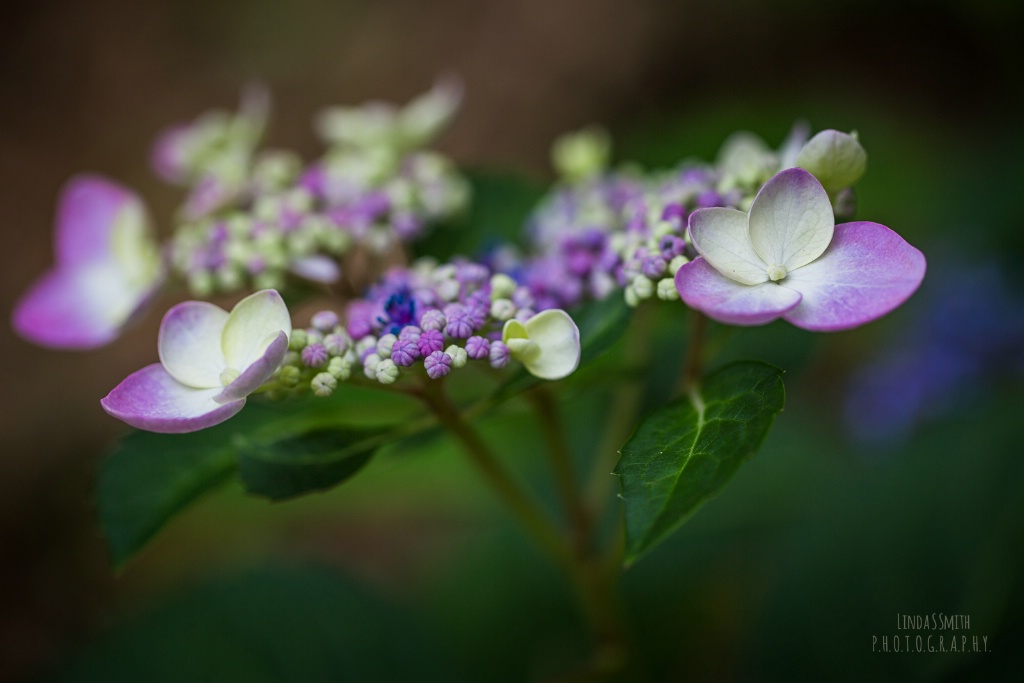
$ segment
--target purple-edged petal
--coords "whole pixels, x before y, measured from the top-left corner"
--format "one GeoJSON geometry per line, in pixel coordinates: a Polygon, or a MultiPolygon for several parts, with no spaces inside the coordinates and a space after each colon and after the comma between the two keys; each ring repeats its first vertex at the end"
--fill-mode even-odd
{"type": "Polygon", "coordinates": [[[776,174],[760,189],[751,206],[748,220],[750,240],[755,251],[768,266],[783,266],[788,270],[799,268],[819,257],[829,245],[833,235],[834,221],[831,203],[821,183],[811,174],[800,168],[791,168],[776,174]]]}
{"type": "Polygon", "coordinates": [[[52,270],[39,278],[17,304],[12,317],[13,326],[22,337],[42,346],[63,349],[88,349],[102,346],[117,337],[121,328],[148,299],[148,295],[137,296],[126,284],[116,271],[100,267],[66,267],[52,270]]]}
{"type": "Polygon", "coordinates": [[[761,325],[776,319],[800,304],[801,298],[800,293],[771,282],[753,285],[743,285],[722,275],[703,258],[700,257],[680,267],[675,277],[676,286],[684,302],[689,306],[720,322],[738,325],[761,325]]]}
{"type": "Polygon", "coordinates": [[[781,284],[803,295],[800,306],[784,315],[788,321],[802,328],[814,331],[834,331],[852,328],[882,316],[899,306],[917,289],[925,274],[926,262],[923,254],[886,226],[870,222],[852,222],[836,226],[833,240],[827,251],[816,261],[791,273],[781,284]]]}
{"type": "Polygon", "coordinates": [[[159,135],[153,147],[151,155],[151,166],[158,176],[168,182],[177,184],[186,182],[188,176],[187,157],[187,148],[192,131],[192,127],[186,124],[179,124],[164,130],[159,135]]]}
{"type": "Polygon", "coordinates": [[[159,357],[167,372],[182,384],[197,388],[219,388],[223,385],[220,378],[227,365],[221,346],[222,334],[229,316],[226,311],[209,302],[189,301],[178,304],[169,310],[162,321],[158,338],[159,357]]]}
{"type": "Polygon", "coordinates": [[[274,290],[263,290],[247,296],[235,306],[225,324],[221,344],[228,366],[242,373],[252,364],[260,360],[275,340],[279,332],[291,333],[291,324],[289,312],[279,293],[274,290]]]}
{"type": "Polygon", "coordinates": [[[145,211],[136,195],[119,185],[97,176],[80,176],[70,180],[63,190],[59,201],[55,243],[58,264],[62,266],[90,264],[109,261],[112,253],[112,233],[120,221],[145,221],[145,211]]]}
{"type": "Polygon", "coordinates": [[[341,276],[341,268],[335,260],[325,255],[314,255],[294,260],[290,266],[291,272],[307,280],[325,284],[331,284],[338,281],[341,276]]]}
{"type": "Polygon", "coordinates": [[[282,330],[267,348],[261,357],[251,364],[214,399],[218,404],[244,398],[263,385],[280,365],[288,348],[288,335],[282,330]]]}
{"type": "Polygon", "coordinates": [[[182,433],[200,430],[223,422],[239,412],[245,404],[244,399],[222,404],[213,401],[220,389],[195,389],[179,383],[159,364],[153,364],[133,373],[101,400],[101,404],[107,413],[135,427],[150,431],[168,433],[182,433]]]}
{"type": "Polygon", "coordinates": [[[689,232],[695,248],[714,268],[727,277],[740,283],[750,285],[762,283],[768,281],[767,266],[754,250],[749,236],[747,216],[744,212],[735,209],[715,207],[695,210],[689,218],[689,232]]]}

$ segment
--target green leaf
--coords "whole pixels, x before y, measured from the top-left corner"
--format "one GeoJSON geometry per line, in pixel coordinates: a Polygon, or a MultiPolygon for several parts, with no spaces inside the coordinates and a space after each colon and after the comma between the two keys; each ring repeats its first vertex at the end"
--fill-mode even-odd
{"type": "Polygon", "coordinates": [[[580,329],[581,337],[581,366],[588,364],[613,345],[624,333],[628,326],[633,309],[627,305],[620,292],[614,292],[602,300],[590,302],[572,311],[573,317],[580,329]]]}
{"type": "Polygon", "coordinates": [[[332,429],[322,429],[269,442],[253,440],[243,436],[236,437],[240,478],[248,492],[275,500],[279,500],[315,491],[326,490],[351,477],[365,465],[383,442],[380,432],[332,429]]]}
{"type": "Polygon", "coordinates": [[[719,492],[734,474],[742,462],[752,456],[761,445],[778,413],[783,409],[785,394],[781,370],[762,362],[739,362],[725,367],[709,375],[698,392],[661,408],[646,417],[623,447],[615,473],[620,476],[626,526],[626,563],[631,564],[679,526],[705,502],[719,492]]]}
{"type": "MultiPolygon", "coordinates": [[[[100,467],[97,489],[97,501],[100,526],[109,546],[114,566],[119,568],[161,529],[168,520],[205,493],[227,481],[234,473],[236,464],[230,438],[240,424],[222,424],[207,430],[189,434],[173,435],[136,431],[123,438],[100,467]]],[[[249,407],[234,419],[246,420],[254,411],[249,407]]]]}
{"type": "MultiPolygon", "coordinates": [[[[308,452],[300,458],[310,459],[317,448],[325,449],[324,442],[314,435],[304,442],[300,435],[332,430],[360,431],[365,436],[382,433],[389,427],[399,427],[404,435],[413,416],[422,410],[414,400],[401,396],[348,385],[329,399],[308,398],[269,404],[252,399],[241,413],[221,425],[190,434],[160,434],[138,431],[124,437],[100,466],[97,488],[99,524],[109,546],[114,566],[119,567],[141,549],[168,521],[201,496],[230,480],[237,470],[240,450],[244,448],[253,457],[279,449],[283,453],[299,454],[304,447],[308,452]]],[[[357,471],[356,460],[315,466],[309,472],[318,471],[314,481],[324,484],[332,475],[337,483],[357,471]]],[[[298,488],[295,465],[291,465],[292,487],[298,488]]]]}

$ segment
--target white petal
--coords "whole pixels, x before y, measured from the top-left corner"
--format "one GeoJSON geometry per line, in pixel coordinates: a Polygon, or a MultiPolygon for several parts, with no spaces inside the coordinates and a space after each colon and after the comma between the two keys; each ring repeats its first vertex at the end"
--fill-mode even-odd
{"type": "Polygon", "coordinates": [[[503,333],[503,340],[509,347],[513,354],[531,374],[542,379],[554,380],[566,377],[578,367],[581,352],[579,330],[572,318],[564,311],[557,309],[550,309],[537,314],[524,323],[514,320],[507,321],[503,333]]]}
{"type": "Polygon", "coordinates": [[[221,347],[222,333],[229,316],[226,311],[208,302],[190,301],[176,305],[169,310],[162,321],[158,339],[158,350],[162,365],[173,378],[186,386],[196,388],[211,388],[221,386],[220,375],[225,368],[225,359],[221,347]]]}
{"type": "Polygon", "coordinates": [[[831,241],[834,228],[834,217],[828,196],[821,184],[808,172],[800,168],[791,168],[776,174],[759,191],[751,207],[749,217],[749,235],[755,251],[768,266],[780,265],[791,271],[812,261],[823,253],[831,241]]]}
{"type": "Polygon", "coordinates": [[[751,285],[768,281],[767,265],[755,252],[749,236],[747,215],[735,209],[723,208],[708,208],[695,211],[689,219],[689,229],[691,238],[696,249],[715,269],[725,276],[739,283],[751,285]]]}
{"type": "Polygon", "coordinates": [[[817,177],[827,191],[833,193],[850,186],[858,181],[866,169],[867,153],[854,136],[834,130],[824,130],[813,137],[800,151],[796,158],[796,165],[805,169],[817,177]]]}
{"type": "Polygon", "coordinates": [[[291,336],[291,323],[289,313],[280,295],[275,290],[262,290],[247,297],[236,305],[229,316],[223,330],[223,336],[221,342],[227,366],[243,373],[251,364],[262,358],[267,349],[282,331],[291,336]]]}
{"type": "Polygon", "coordinates": [[[740,184],[746,186],[755,185],[770,175],[771,170],[777,163],[775,155],[762,138],[750,132],[740,131],[730,135],[723,144],[718,153],[718,166],[722,171],[726,185],[740,184]]]}

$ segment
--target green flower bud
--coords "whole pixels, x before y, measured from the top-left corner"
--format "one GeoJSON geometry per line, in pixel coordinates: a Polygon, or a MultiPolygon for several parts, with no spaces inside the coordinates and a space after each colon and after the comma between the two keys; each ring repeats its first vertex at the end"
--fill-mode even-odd
{"type": "Polygon", "coordinates": [[[569,182],[576,182],[601,173],[608,165],[610,154],[610,139],[607,133],[601,129],[595,127],[563,135],[555,141],[552,150],[552,163],[559,175],[569,182]]]}
{"type": "Polygon", "coordinates": [[[278,381],[283,386],[291,388],[295,387],[299,384],[301,377],[301,373],[298,367],[290,365],[284,366],[278,371],[278,381]]]}
{"type": "Polygon", "coordinates": [[[452,344],[445,351],[446,354],[452,358],[452,369],[458,369],[463,367],[467,364],[468,356],[467,351],[462,347],[452,344]]]}
{"type": "Polygon", "coordinates": [[[337,387],[337,379],[331,374],[327,372],[321,372],[314,377],[311,383],[311,387],[314,394],[319,397],[327,397],[331,395],[337,387]]]}
{"type": "Polygon", "coordinates": [[[655,293],[654,284],[650,279],[643,275],[639,275],[633,279],[631,286],[637,297],[641,300],[649,298],[655,293]]]}
{"type": "Polygon", "coordinates": [[[496,298],[509,298],[515,292],[517,285],[515,281],[507,275],[502,273],[499,273],[492,276],[490,282],[491,286],[492,296],[496,298]]]}
{"type": "Polygon", "coordinates": [[[307,344],[307,334],[306,329],[293,329],[289,339],[289,348],[291,351],[300,352],[307,344]]]}
{"type": "Polygon", "coordinates": [[[516,307],[510,299],[500,298],[494,300],[491,305],[490,312],[491,317],[499,321],[503,322],[512,318],[516,312],[516,307]]]}
{"type": "Polygon", "coordinates": [[[398,379],[400,372],[398,367],[391,359],[385,359],[377,363],[375,370],[376,379],[382,384],[392,384],[398,379]]]}
{"type": "Polygon", "coordinates": [[[657,295],[659,299],[669,301],[678,300],[680,297],[673,278],[665,278],[658,281],[657,286],[657,295]]]}

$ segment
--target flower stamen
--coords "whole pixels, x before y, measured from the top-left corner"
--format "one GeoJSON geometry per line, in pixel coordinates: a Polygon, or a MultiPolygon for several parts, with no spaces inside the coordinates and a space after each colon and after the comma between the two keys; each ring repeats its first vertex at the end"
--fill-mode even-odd
{"type": "Polygon", "coordinates": [[[767,274],[770,280],[774,282],[777,282],[783,279],[788,275],[788,270],[784,265],[774,264],[767,268],[767,274]]]}

